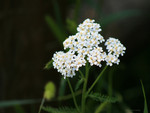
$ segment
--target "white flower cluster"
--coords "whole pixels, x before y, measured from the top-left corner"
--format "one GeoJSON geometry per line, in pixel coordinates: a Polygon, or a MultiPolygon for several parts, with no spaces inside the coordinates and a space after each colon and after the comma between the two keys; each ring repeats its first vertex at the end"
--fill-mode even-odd
{"type": "Polygon", "coordinates": [[[76,35],[70,36],[69,35],[69,39],[68,37],[63,43],[64,47],[64,49],[69,48],[71,52],[75,53],[76,51],[79,55],[80,54],[84,56],[88,54],[92,50],[96,47],[98,47],[98,45],[104,41],[104,38],[97,32],[101,31],[100,26],[99,24],[95,23],[94,24],[94,20],[86,19],[83,23],[79,25],[77,29],[78,33],[74,34],[76,35]]]}
{"type": "Polygon", "coordinates": [[[85,66],[86,62],[86,61],[82,56],[73,54],[73,53],[69,51],[70,52],[65,53],[62,51],[58,52],[57,52],[54,54],[52,60],[53,58],[53,63],[54,69],[55,67],[58,71],[59,72],[63,75],[64,75],[64,78],[68,77],[72,77],[75,76],[75,71],[78,71],[81,66],[85,66]]]}
{"type": "Polygon", "coordinates": [[[104,52],[102,48],[103,47],[99,47],[100,44],[105,41],[103,37],[99,33],[101,30],[100,25],[96,23],[94,23],[94,20],[86,19],[83,23],[78,26],[77,31],[78,31],[75,35],[71,36],[68,38],[63,42],[64,48],[65,49],[69,48],[69,51],[65,53],[63,51],[57,52],[54,55],[52,59],[53,59],[53,65],[64,77],[64,78],[68,77],[72,77],[75,76],[75,71],[78,71],[80,67],[85,66],[85,65],[87,61],[89,62],[91,66],[94,65],[101,67],[101,63],[102,61],[106,61],[106,64],[110,66],[111,66],[114,64],[119,64],[120,60],[117,58],[121,55],[122,57],[123,55],[124,54],[126,49],[121,43],[119,40],[111,37],[105,42],[106,50],[108,50],[108,52],[104,52]]]}

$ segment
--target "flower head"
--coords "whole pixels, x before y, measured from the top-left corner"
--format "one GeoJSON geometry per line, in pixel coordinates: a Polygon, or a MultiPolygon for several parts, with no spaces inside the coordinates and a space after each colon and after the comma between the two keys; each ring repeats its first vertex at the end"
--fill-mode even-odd
{"type": "Polygon", "coordinates": [[[63,42],[64,48],[64,49],[68,48],[73,52],[77,52],[79,54],[84,55],[84,56],[88,54],[89,52],[90,51],[96,47],[98,47],[98,45],[104,41],[104,38],[99,34],[100,30],[101,32],[100,25],[96,23],[94,23],[94,20],[86,19],[83,23],[78,26],[76,35],[72,36],[68,36],[70,37],[68,38],[63,42]]]}
{"type": "Polygon", "coordinates": [[[106,48],[108,51],[110,53],[118,57],[121,55],[122,57],[123,55],[124,54],[126,49],[123,45],[124,44],[120,44],[122,43],[117,39],[111,37],[105,42],[106,48]]]}
{"type": "Polygon", "coordinates": [[[53,63],[54,69],[55,67],[58,71],[59,72],[63,75],[64,75],[64,78],[68,77],[72,77],[75,76],[75,71],[79,71],[77,70],[82,66],[86,64],[86,62],[84,58],[78,55],[79,56],[74,55],[73,53],[69,51],[70,52],[65,53],[61,51],[59,52],[57,52],[54,54],[52,60],[53,58],[53,63]]]}
{"type": "Polygon", "coordinates": [[[91,51],[89,53],[87,59],[92,67],[92,65],[95,65],[101,67],[101,61],[104,61],[106,56],[106,54],[107,53],[103,52],[102,47],[99,47],[95,48],[91,51]]]}

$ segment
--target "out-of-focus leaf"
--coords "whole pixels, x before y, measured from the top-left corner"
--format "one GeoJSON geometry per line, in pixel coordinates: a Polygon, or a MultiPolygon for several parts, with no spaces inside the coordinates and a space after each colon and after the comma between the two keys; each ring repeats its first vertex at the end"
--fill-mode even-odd
{"type": "Polygon", "coordinates": [[[66,21],[67,25],[67,27],[68,31],[72,34],[75,34],[77,32],[76,28],[77,30],[77,25],[75,21],[68,18],[66,21]]]}
{"type": "Polygon", "coordinates": [[[148,110],[146,97],[145,93],[144,86],[141,80],[142,92],[143,90],[144,102],[144,109],[143,113],[148,113],[148,110]]]}
{"type": "Polygon", "coordinates": [[[66,78],[65,80],[62,76],[60,83],[59,92],[59,96],[64,96],[65,91],[66,87],[66,81],[67,83],[66,78]]]}
{"type": "Polygon", "coordinates": [[[44,96],[44,98],[48,100],[52,99],[55,95],[56,91],[56,88],[53,82],[48,82],[45,87],[44,96]]]}
{"type": "Polygon", "coordinates": [[[80,8],[81,4],[81,0],[74,0],[76,1],[75,5],[75,9],[74,12],[75,10],[74,15],[74,20],[76,23],[79,16],[80,8]]]}
{"type": "Polygon", "coordinates": [[[111,14],[110,15],[106,17],[101,19],[100,22],[102,27],[104,27],[113,22],[121,20],[127,18],[141,15],[142,14],[140,10],[126,10],[124,11],[123,11],[111,14]]]}
{"type": "Polygon", "coordinates": [[[52,0],[53,5],[54,9],[55,14],[54,12],[57,22],[58,22],[60,27],[62,28],[62,22],[61,15],[59,7],[57,0],[52,0]]]}
{"type": "Polygon", "coordinates": [[[44,69],[50,69],[53,65],[53,60],[49,61],[45,66],[44,69]]]}
{"type": "Polygon", "coordinates": [[[31,104],[38,103],[41,101],[39,100],[31,99],[28,99],[24,100],[18,100],[4,101],[0,101],[0,108],[9,107],[11,107],[16,105],[20,105],[31,104]]]}
{"type": "Polygon", "coordinates": [[[57,39],[60,43],[62,46],[62,43],[65,39],[66,38],[65,34],[61,28],[60,30],[60,28],[53,19],[49,16],[45,16],[45,19],[49,26],[52,31],[56,37],[57,39]]]}

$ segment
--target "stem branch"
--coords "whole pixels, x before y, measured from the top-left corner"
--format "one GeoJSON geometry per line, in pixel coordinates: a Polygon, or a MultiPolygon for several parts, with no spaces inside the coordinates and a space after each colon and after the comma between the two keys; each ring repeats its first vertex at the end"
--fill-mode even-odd
{"type": "Polygon", "coordinates": [[[76,108],[79,113],[80,111],[76,101],[75,95],[73,91],[73,89],[70,82],[68,78],[66,78],[69,85],[69,87],[71,91],[74,103],[76,108]]]}
{"type": "Polygon", "coordinates": [[[91,86],[88,90],[87,94],[91,93],[90,92],[98,81],[100,79],[107,67],[107,64],[99,75],[91,86]]]}
{"type": "Polygon", "coordinates": [[[86,90],[88,78],[89,71],[88,62],[86,65],[86,72],[83,86],[82,99],[81,106],[82,104],[82,113],[86,112],[85,111],[85,107],[86,95],[86,90]]]}
{"type": "Polygon", "coordinates": [[[45,101],[45,98],[43,96],[41,103],[38,113],[40,113],[42,108],[45,101]]]}

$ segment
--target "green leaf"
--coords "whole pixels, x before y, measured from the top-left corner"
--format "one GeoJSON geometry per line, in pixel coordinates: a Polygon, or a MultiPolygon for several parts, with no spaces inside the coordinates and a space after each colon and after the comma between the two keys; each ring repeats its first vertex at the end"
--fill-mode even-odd
{"type": "Polygon", "coordinates": [[[65,107],[54,108],[52,107],[45,107],[41,108],[45,111],[46,111],[50,113],[78,113],[76,109],[75,108],[65,107]]]}
{"type": "Polygon", "coordinates": [[[87,96],[96,101],[107,102],[114,103],[118,101],[118,98],[116,97],[112,97],[104,95],[102,95],[99,93],[91,93],[87,96]]]}
{"type": "Polygon", "coordinates": [[[44,69],[50,69],[53,65],[53,60],[49,61],[45,66],[44,69]]]}
{"type": "Polygon", "coordinates": [[[78,80],[78,83],[77,81],[75,88],[75,90],[76,92],[84,81],[84,78],[80,78],[82,79],[78,80]]]}
{"type": "Polygon", "coordinates": [[[25,99],[27,100],[18,100],[4,101],[0,101],[0,108],[9,107],[11,107],[16,105],[20,105],[31,104],[38,103],[41,101],[39,100],[30,99],[32,100],[28,99],[25,99]]]}
{"type": "Polygon", "coordinates": [[[53,19],[49,16],[45,16],[45,19],[50,28],[56,37],[57,39],[60,43],[62,46],[62,43],[65,39],[66,38],[65,34],[66,33],[62,31],[64,30],[60,29],[60,28],[53,19]]]}
{"type": "Polygon", "coordinates": [[[141,15],[142,14],[140,10],[124,10],[126,11],[122,11],[115,13],[111,14],[108,16],[104,18],[102,18],[100,22],[102,27],[104,27],[111,23],[115,21],[117,21],[127,18],[141,15]]]}
{"type": "Polygon", "coordinates": [[[142,113],[148,113],[148,110],[146,97],[145,93],[144,86],[141,80],[142,92],[143,90],[144,102],[144,112],[142,113]]]}
{"type": "Polygon", "coordinates": [[[53,82],[48,82],[45,87],[44,96],[45,99],[49,100],[53,98],[55,96],[56,88],[53,82]]]}
{"type": "Polygon", "coordinates": [[[77,30],[77,25],[75,21],[68,18],[67,17],[66,24],[67,22],[67,27],[68,31],[72,34],[75,34],[77,32],[76,28],[77,30]]]}

